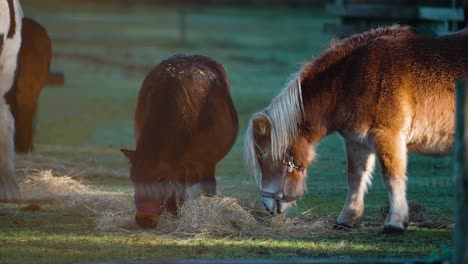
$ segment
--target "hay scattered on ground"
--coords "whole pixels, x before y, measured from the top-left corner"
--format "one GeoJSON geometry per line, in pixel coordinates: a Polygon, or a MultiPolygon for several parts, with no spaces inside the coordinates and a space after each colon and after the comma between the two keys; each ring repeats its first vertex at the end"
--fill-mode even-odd
{"type": "MultiPolygon", "coordinates": [[[[85,214],[96,218],[96,230],[103,232],[127,232],[188,238],[215,237],[252,238],[256,237],[285,238],[296,238],[311,237],[337,231],[331,230],[336,216],[319,217],[310,212],[306,212],[300,215],[285,217],[281,215],[272,217],[267,214],[262,207],[257,196],[250,194],[236,193],[236,197],[201,197],[197,200],[185,203],[179,210],[177,217],[165,212],[160,219],[157,227],[153,230],[141,230],[134,221],[135,210],[130,193],[101,191],[67,174],[79,168],[75,163],[69,163],[40,156],[32,156],[28,159],[21,159],[23,168],[38,168],[47,167],[49,170],[30,169],[24,170],[20,182],[25,202],[33,205],[24,207],[24,211],[39,211],[44,203],[52,203],[77,214],[85,214]],[[31,165],[25,166],[29,161],[31,165]]],[[[410,200],[410,209],[411,225],[432,228],[449,228],[453,226],[452,222],[449,218],[446,223],[440,219],[429,219],[425,207],[410,200]]],[[[84,175],[91,175],[97,171],[93,168],[83,168],[84,175]]],[[[388,211],[388,205],[383,205],[380,210],[383,219],[388,211]]],[[[374,227],[361,225],[361,230],[351,232],[367,232],[374,227]]],[[[379,220],[378,228],[382,227],[379,220]]]]}
{"type": "MultiPolygon", "coordinates": [[[[169,213],[163,214],[156,229],[144,231],[157,235],[167,235],[177,237],[203,237],[207,236],[232,237],[308,237],[325,232],[331,226],[326,219],[321,219],[308,214],[286,218],[282,216],[270,217],[260,206],[256,199],[249,197],[240,198],[215,196],[216,197],[201,197],[194,201],[187,202],[179,209],[178,216],[174,216],[169,213]]],[[[69,209],[76,213],[81,213],[96,217],[96,230],[108,232],[123,231],[139,232],[143,230],[136,225],[134,219],[135,210],[129,194],[117,192],[107,192],[99,190],[67,175],[59,176],[53,174],[51,170],[41,171],[31,171],[20,181],[25,203],[31,203],[38,207],[44,203],[54,203],[65,209],[69,209]]]]}
{"type": "Polygon", "coordinates": [[[32,203],[54,202],[65,208],[70,208],[74,210],[79,209],[86,209],[86,211],[96,214],[96,213],[108,210],[121,210],[125,206],[129,209],[131,204],[128,200],[128,195],[120,192],[110,192],[100,191],[90,186],[85,185],[80,181],[74,179],[68,175],[60,176],[53,175],[51,170],[42,171],[37,170],[33,171],[29,171],[29,174],[23,177],[20,182],[23,196],[23,202],[32,203]]]}
{"type": "Polygon", "coordinates": [[[26,155],[17,155],[16,162],[17,172],[20,177],[27,175],[31,170],[52,170],[53,173],[60,175],[68,175],[72,177],[94,177],[96,176],[105,177],[129,178],[129,173],[128,169],[110,169],[102,167],[91,167],[84,163],[69,161],[56,158],[57,157],[46,156],[38,154],[28,154],[26,155]]]}
{"type": "MultiPolygon", "coordinates": [[[[207,236],[224,237],[275,237],[290,238],[309,237],[329,231],[331,226],[328,220],[324,218],[318,218],[308,213],[297,217],[285,217],[281,215],[273,217],[268,216],[262,208],[253,208],[245,207],[243,203],[237,199],[232,197],[226,197],[217,196],[213,197],[200,197],[199,199],[185,203],[179,210],[178,216],[174,216],[168,213],[163,214],[156,229],[148,231],[160,235],[168,235],[176,237],[203,237],[207,236]]],[[[97,220],[97,230],[102,231],[134,230],[139,229],[134,222],[134,210],[115,212],[104,212],[97,220]]]]}

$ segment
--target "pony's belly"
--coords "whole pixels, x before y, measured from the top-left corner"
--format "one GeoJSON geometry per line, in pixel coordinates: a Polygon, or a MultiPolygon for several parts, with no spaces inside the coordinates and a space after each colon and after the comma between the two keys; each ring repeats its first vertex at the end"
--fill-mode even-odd
{"type": "Polygon", "coordinates": [[[407,148],[410,152],[418,154],[429,155],[446,155],[451,153],[453,145],[454,139],[454,133],[436,132],[426,133],[421,135],[413,136],[407,144],[407,148]]]}
{"type": "Polygon", "coordinates": [[[3,4],[4,5],[0,5],[0,22],[3,26],[0,26],[0,35],[3,39],[3,46],[0,50],[0,96],[3,97],[7,91],[11,88],[14,80],[16,67],[17,67],[17,57],[20,49],[21,43],[22,11],[18,1],[14,1],[16,27],[15,25],[15,32],[12,38],[7,37],[8,32],[10,24],[10,15],[9,6],[5,4],[6,2],[5,0],[3,4]],[[5,14],[6,11],[9,14],[5,14]],[[8,24],[8,27],[4,26],[8,24]]]}

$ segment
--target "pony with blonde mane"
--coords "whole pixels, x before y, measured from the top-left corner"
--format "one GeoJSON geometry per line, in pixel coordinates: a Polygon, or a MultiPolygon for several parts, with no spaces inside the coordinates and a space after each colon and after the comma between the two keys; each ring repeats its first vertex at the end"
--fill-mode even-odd
{"type": "Polygon", "coordinates": [[[336,221],[336,227],[358,227],[364,212],[364,197],[370,185],[376,157],[380,162],[383,180],[388,191],[390,202],[390,211],[384,225],[384,232],[388,234],[402,233],[408,221],[408,206],[406,196],[406,178],[407,152],[434,155],[442,155],[451,152],[454,132],[454,86],[456,80],[468,76],[468,30],[439,38],[427,38],[416,34],[408,27],[393,26],[375,29],[332,44],[324,53],[312,61],[306,63],[268,107],[252,116],[245,137],[245,155],[246,163],[252,174],[260,177],[260,192],[264,206],[271,213],[283,213],[304,194],[307,168],[314,159],[316,143],[328,135],[337,131],[344,139],[348,164],[348,195],[342,211],[336,221]]]}
{"type": "Polygon", "coordinates": [[[0,0],[0,201],[17,201],[21,200],[21,195],[19,187],[16,180],[15,171],[14,127],[14,120],[10,111],[9,107],[6,103],[4,96],[11,89],[15,76],[15,72],[17,65],[17,57],[21,44],[21,33],[23,13],[20,4],[18,0],[0,0]]]}

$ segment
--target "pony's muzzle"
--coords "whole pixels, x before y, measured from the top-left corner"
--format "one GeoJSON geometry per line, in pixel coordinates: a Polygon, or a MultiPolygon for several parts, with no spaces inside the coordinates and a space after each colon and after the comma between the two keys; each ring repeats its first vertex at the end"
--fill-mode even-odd
{"type": "Polygon", "coordinates": [[[272,198],[262,198],[262,202],[266,211],[271,215],[272,215],[276,212],[277,214],[281,214],[287,212],[288,209],[292,206],[293,202],[286,202],[282,201],[272,198]]]}
{"type": "Polygon", "coordinates": [[[277,200],[273,198],[268,198],[262,197],[261,199],[264,207],[267,212],[271,215],[273,215],[275,213],[277,204],[277,200]]]}
{"type": "Polygon", "coordinates": [[[152,214],[142,213],[137,211],[137,212],[135,215],[135,220],[138,226],[145,229],[153,229],[157,226],[160,215],[161,214],[152,214]]]}
{"type": "Polygon", "coordinates": [[[140,204],[136,204],[136,208],[137,208],[135,215],[135,220],[138,226],[142,228],[148,229],[152,229],[156,227],[158,223],[159,218],[162,212],[163,208],[162,206],[156,206],[158,207],[150,206],[145,206],[140,204]]]}
{"type": "Polygon", "coordinates": [[[295,202],[286,202],[278,201],[277,204],[276,210],[278,214],[286,213],[292,205],[295,202]]]}

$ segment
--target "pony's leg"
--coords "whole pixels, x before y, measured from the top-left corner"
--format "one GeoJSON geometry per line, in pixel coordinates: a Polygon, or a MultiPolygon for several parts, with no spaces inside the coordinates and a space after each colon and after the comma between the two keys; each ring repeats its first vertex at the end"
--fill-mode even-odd
{"type": "Polygon", "coordinates": [[[202,185],[202,190],[204,195],[207,196],[211,197],[216,195],[216,185],[215,171],[216,165],[210,165],[205,168],[203,176],[202,185]]]}
{"type": "Polygon", "coordinates": [[[188,168],[186,168],[185,176],[185,180],[184,191],[185,189],[184,201],[190,201],[195,200],[200,196],[203,194],[201,181],[200,180],[202,174],[203,176],[203,170],[201,164],[196,164],[198,165],[188,168]]]}
{"type": "Polygon", "coordinates": [[[384,224],[384,234],[399,234],[403,232],[405,227],[409,220],[409,211],[406,196],[406,175],[407,153],[406,144],[401,133],[386,132],[375,133],[374,140],[375,146],[382,170],[382,175],[384,183],[388,191],[390,203],[390,210],[384,224]]]}
{"type": "Polygon", "coordinates": [[[363,143],[346,140],[346,147],[348,166],[348,172],[347,176],[348,184],[348,191],[347,198],[342,211],[336,221],[337,227],[345,227],[350,228],[357,227],[359,224],[364,212],[364,197],[370,184],[371,186],[372,174],[375,163],[375,156],[373,146],[363,143]]]}
{"type": "Polygon", "coordinates": [[[0,201],[5,202],[21,201],[21,196],[20,189],[16,180],[15,171],[15,162],[14,139],[14,120],[11,114],[8,106],[2,97],[0,100],[0,168],[0,201]]]}
{"type": "Polygon", "coordinates": [[[170,196],[167,201],[165,206],[168,211],[172,214],[176,216],[177,216],[178,212],[178,196],[176,191],[174,191],[170,196]]]}
{"type": "Polygon", "coordinates": [[[7,93],[7,99],[10,104],[10,109],[15,121],[15,149],[17,153],[30,153],[33,149],[33,140],[34,120],[35,114],[37,110],[37,103],[35,99],[34,102],[29,102],[21,98],[14,98],[18,95],[7,93]]]}
{"type": "Polygon", "coordinates": [[[190,173],[197,173],[199,177],[194,177],[186,179],[185,200],[193,200],[197,199],[200,195],[213,196],[216,194],[215,165],[204,165],[196,168],[190,173]]]}

